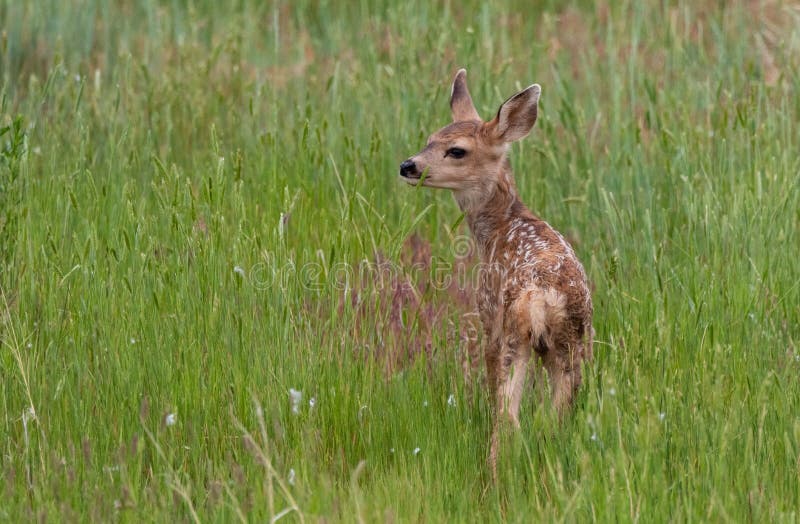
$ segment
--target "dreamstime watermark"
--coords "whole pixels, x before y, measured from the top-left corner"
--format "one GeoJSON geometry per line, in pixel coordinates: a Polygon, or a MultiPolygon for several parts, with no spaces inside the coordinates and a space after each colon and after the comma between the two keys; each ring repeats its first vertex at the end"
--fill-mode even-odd
{"type": "Polygon", "coordinates": [[[357,262],[335,262],[330,264],[314,261],[298,264],[291,260],[279,260],[271,253],[265,254],[265,259],[249,268],[234,267],[235,276],[260,290],[285,289],[297,286],[310,291],[318,292],[328,289],[347,291],[355,289],[395,290],[399,287],[410,287],[423,281],[428,287],[441,291],[451,290],[468,291],[476,289],[488,273],[497,276],[505,274],[504,266],[496,264],[475,263],[470,256],[474,251],[474,244],[469,237],[459,236],[454,239],[451,248],[452,258],[424,255],[421,260],[415,260],[417,253],[411,252],[410,262],[403,262],[377,256],[373,260],[363,259],[357,262]]]}

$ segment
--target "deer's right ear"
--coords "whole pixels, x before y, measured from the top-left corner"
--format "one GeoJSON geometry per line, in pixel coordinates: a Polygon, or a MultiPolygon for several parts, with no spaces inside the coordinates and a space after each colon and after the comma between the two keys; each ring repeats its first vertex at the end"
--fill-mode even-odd
{"type": "Polygon", "coordinates": [[[488,125],[492,128],[492,133],[496,139],[506,142],[512,142],[525,137],[531,130],[536,121],[538,112],[538,105],[541,89],[538,84],[534,84],[516,94],[504,102],[500,108],[496,117],[488,125]]]}
{"type": "Polygon", "coordinates": [[[450,104],[453,122],[481,120],[475,108],[466,83],[466,69],[460,69],[457,73],[452,84],[451,93],[450,104]]]}

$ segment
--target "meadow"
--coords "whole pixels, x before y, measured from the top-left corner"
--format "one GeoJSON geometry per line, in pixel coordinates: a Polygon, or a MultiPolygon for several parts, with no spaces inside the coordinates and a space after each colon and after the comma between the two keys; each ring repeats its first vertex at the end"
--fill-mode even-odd
{"type": "Polygon", "coordinates": [[[800,8],[796,2],[538,1],[346,2],[0,0],[0,521],[565,522],[797,522],[800,512],[800,8]],[[448,192],[412,189],[397,179],[398,164],[423,146],[427,135],[449,122],[450,81],[465,66],[476,108],[488,120],[507,96],[536,81],[542,86],[539,119],[530,137],[512,147],[511,159],[522,201],[570,239],[593,284],[595,353],[572,415],[559,424],[537,374],[522,409],[522,429],[507,443],[496,484],[485,465],[492,415],[475,327],[469,273],[475,263],[466,226],[448,192]]]}

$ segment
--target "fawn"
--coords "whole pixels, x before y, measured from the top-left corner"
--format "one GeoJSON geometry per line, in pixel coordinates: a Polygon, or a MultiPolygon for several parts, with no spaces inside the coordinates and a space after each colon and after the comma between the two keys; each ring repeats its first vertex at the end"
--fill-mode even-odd
{"type": "Polygon", "coordinates": [[[551,382],[553,403],[560,416],[565,413],[581,383],[581,361],[592,358],[592,301],[585,273],[572,248],[556,230],[528,210],[518,197],[507,153],[510,143],[526,137],[536,122],[541,88],[536,83],[507,99],[491,121],[482,121],[473,104],[466,82],[466,70],[460,69],[453,80],[450,102],[453,123],[431,135],[424,150],[400,164],[400,175],[408,184],[451,189],[473,235],[481,262],[477,304],[485,335],[484,351],[489,384],[497,403],[489,455],[492,472],[496,475],[499,424],[505,416],[518,428],[520,403],[532,349],[541,359],[551,382]]]}

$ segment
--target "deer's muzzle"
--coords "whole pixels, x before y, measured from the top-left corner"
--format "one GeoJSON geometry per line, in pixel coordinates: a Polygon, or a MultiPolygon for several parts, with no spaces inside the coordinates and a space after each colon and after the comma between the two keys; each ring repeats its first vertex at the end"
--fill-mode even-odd
{"type": "Polygon", "coordinates": [[[416,165],[413,160],[408,159],[401,163],[400,168],[400,176],[407,178],[419,178],[419,173],[416,165]]]}

